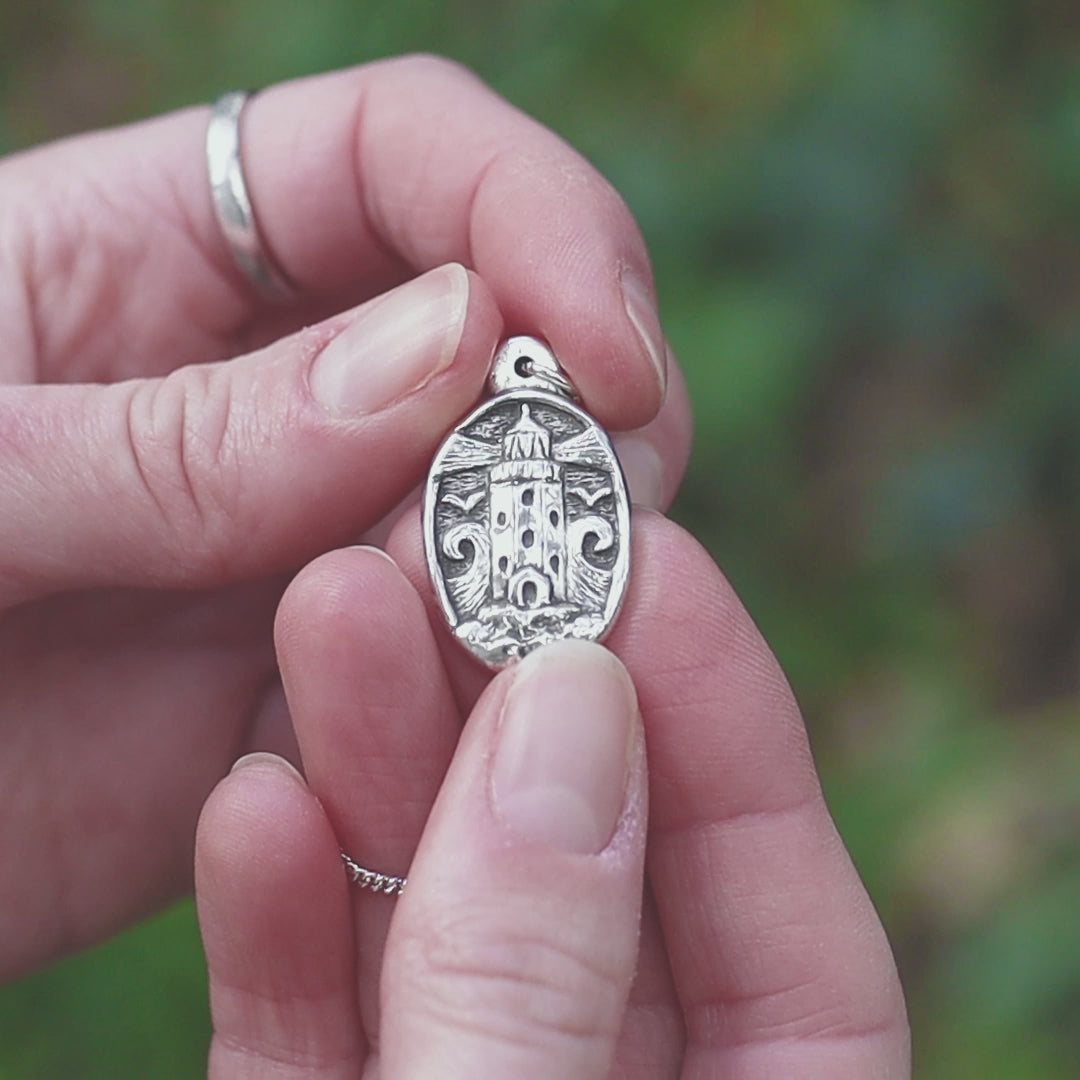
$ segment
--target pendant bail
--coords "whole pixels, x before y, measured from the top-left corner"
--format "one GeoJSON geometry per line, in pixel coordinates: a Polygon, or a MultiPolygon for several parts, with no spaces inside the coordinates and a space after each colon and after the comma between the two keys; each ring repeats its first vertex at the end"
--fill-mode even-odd
{"type": "Polygon", "coordinates": [[[556,393],[575,401],[580,399],[575,387],[565,375],[550,348],[537,338],[523,335],[507,339],[496,354],[489,378],[491,390],[496,394],[522,389],[530,389],[556,393]]]}

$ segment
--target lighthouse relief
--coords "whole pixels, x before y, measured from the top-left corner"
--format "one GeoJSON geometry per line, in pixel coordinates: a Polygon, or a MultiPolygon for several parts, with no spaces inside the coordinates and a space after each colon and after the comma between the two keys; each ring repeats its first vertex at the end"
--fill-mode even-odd
{"type": "Polygon", "coordinates": [[[425,498],[425,541],[439,600],[455,634],[486,663],[499,668],[548,641],[569,637],[597,640],[609,629],[622,598],[628,569],[629,514],[624,481],[609,439],[590,416],[567,399],[549,394],[519,391],[499,395],[475,411],[448,438],[434,461],[425,498]]]}

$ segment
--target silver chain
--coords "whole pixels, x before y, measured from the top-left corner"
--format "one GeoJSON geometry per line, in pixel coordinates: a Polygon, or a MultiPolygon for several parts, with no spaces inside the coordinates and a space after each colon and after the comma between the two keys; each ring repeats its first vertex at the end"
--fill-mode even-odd
{"type": "Polygon", "coordinates": [[[406,877],[401,877],[379,873],[362,867],[346,854],[341,851],[341,858],[351,881],[358,886],[374,892],[398,897],[403,891],[407,881],[406,877]]]}

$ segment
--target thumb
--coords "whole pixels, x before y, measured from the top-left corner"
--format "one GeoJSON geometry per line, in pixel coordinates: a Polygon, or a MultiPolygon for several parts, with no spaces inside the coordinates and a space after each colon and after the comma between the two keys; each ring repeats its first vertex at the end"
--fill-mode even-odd
{"type": "Polygon", "coordinates": [[[381,1075],[388,1080],[437,1075],[446,1078],[548,1077],[575,1080],[608,1076],[636,962],[646,824],[645,754],[633,687],[619,660],[596,644],[565,642],[544,647],[498,677],[475,708],[430,818],[392,922],[382,971],[381,1075]]]}
{"type": "Polygon", "coordinates": [[[208,586],[292,568],[318,551],[353,538],[395,504],[417,482],[440,437],[477,398],[502,322],[483,281],[453,264],[436,269],[360,307],[249,355],[226,362],[181,368],[164,378],[98,385],[4,387],[0,391],[0,604],[66,588],[103,585],[208,586]]]}

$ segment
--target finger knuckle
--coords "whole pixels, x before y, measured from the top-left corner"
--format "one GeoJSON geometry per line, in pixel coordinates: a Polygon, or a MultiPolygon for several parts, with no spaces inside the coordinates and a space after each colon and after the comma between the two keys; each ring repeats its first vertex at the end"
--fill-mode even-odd
{"type": "Polygon", "coordinates": [[[531,1047],[549,1046],[553,1042],[593,1043],[614,1037],[626,990],[619,973],[589,949],[588,936],[567,932],[567,926],[541,928],[519,911],[476,906],[472,910],[445,915],[435,923],[429,922],[402,942],[398,971],[410,1000],[437,1022],[459,1029],[469,1029],[500,1042],[531,1047]]]}
{"type": "Polygon", "coordinates": [[[705,1001],[685,1004],[688,1032],[705,1044],[731,1049],[747,1045],[819,1040],[856,1041],[875,1038],[890,1039],[903,1035],[907,1027],[904,999],[888,945],[879,927],[868,924],[852,931],[861,938],[862,955],[878,958],[855,978],[849,966],[817,962],[786,982],[719,997],[710,995],[705,1001]]]}
{"type": "Polygon", "coordinates": [[[405,79],[430,79],[450,83],[458,83],[462,81],[477,82],[477,76],[463,64],[444,56],[429,52],[418,51],[397,57],[390,62],[398,75],[405,79]]]}
{"type": "Polygon", "coordinates": [[[241,503],[239,478],[235,404],[229,380],[217,377],[213,369],[193,367],[178,370],[163,379],[138,383],[130,394],[126,414],[126,433],[132,466],[143,489],[164,521],[166,535],[176,539],[177,557],[186,562],[222,558],[227,546],[221,542],[241,503]]]}

